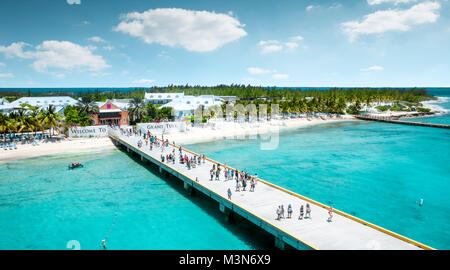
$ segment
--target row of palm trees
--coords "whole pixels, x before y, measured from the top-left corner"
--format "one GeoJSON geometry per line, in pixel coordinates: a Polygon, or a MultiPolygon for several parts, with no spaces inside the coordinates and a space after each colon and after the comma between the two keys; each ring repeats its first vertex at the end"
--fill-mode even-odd
{"type": "Polygon", "coordinates": [[[150,103],[145,103],[143,99],[138,97],[134,97],[129,102],[128,112],[130,117],[130,122],[133,124],[141,122],[148,122],[164,120],[169,120],[173,118],[172,113],[173,109],[171,107],[157,108],[154,104],[150,103]]]}
{"type": "Polygon", "coordinates": [[[10,136],[14,133],[31,132],[35,135],[41,131],[43,136],[48,129],[50,137],[51,137],[55,130],[62,126],[62,116],[56,112],[56,108],[52,105],[45,109],[46,108],[41,109],[38,107],[26,104],[19,110],[13,111],[7,115],[0,112],[0,131],[3,135],[4,142],[6,142],[6,135],[9,134],[10,136]]]}

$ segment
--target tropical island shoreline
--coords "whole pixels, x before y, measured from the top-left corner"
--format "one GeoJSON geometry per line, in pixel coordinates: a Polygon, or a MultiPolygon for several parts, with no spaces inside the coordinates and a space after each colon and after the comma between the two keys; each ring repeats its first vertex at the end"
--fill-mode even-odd
{"type": "MultiPolygon", "coordinates": [[[[288,130],[310,127],[318,125],[325,124],[349,121],[361,121],[350,115],[344,115],[339,118],[323,118],[318,117],[312,118],[299,118],[274,120],[265,122],[241,123],[230,121],[212,120],[213,125],[205,127],[190,127],[184,132],[176,132],[165,135],[165,139],[180,145],[186,145],[209,142],[219,140],[243,139],[248,137],[288,130]]],[[[22,145],[17,149],[10,151],[1,150],[0,163],[11,161],[58,154],[91,152],[114,149],[115,147],[111,140],[107,137],[99,138],[66,138],[34,146],[29,144],[22,145]]],[[[423,106],[430,109],[430,112],[417,116],[416,112],[397,112],[379,113],[376,115],[389,116],[400,116],[403,118],[414,118],[427,116],[434,117],[448,112],[437,104],[448,101],[447,97],[437,97],[437,100],[423,101],[423,106]]]]}
{"type": "MultiPolygon", "coordinates": [[[[274,121],[250,123],[238,123],[234,122],[218,121],[207,127],[190,127],[184,132],[176,132],[169,134],[165,134],[164,138],[179,145],[186,145],[226,139],[242,139],[246,137],[264,134],[286,130],[344,121],[356,121],[352,116],[345,116],[347,117],[327,119],[316,118],[308,120],[304,118],[296,119],[274,120],[274,121]]],[[[92,152],[113,149],[116,147],[108,137],[102,137],[98,138],[61,138],[34,146],[30,144],[19,145],[18,149],[10,150],[6,150],[1,149],[0,163],[43,156],[58,154],[92,152]]]]}
{"type": "MultiPolygon", "coordinates": [[[[273,135],[282,130],[286,130],[344,121],[360,121],[353,116],[363,111],[369,115],[383,116],[401,118],[436,116],[449,112],[437,104],[449,101],[449,97],[433,97],[419,91],[412,91],[401,94],[397,100],[409,100],[403,102],[386,100],[374,102],[368,98],[364,107],[359,100],[354,104],[349,102],[345,103],[343,99],[334,100],[334,105],[323,99],[305,98],[286,100],[280,100],[280,114],[270,120],[262,121],[238,121],[238,119],[226,120],[220,117],[209,116],[205,122],[194,124],[188,124],[185,131],[173,131],[168,134],[164,134],[164,138],[178,145],[185,145],[222,140],[253,138],[258,135],[271,133],[273,135]],[[338,113],[291,113],[290,109],[313,112],[325,108],[320,106],[326,104],[338,113]]],[[[40,141],[39,145],[22,142],[17,144],[17,148],[10,150],[0,149],[0,163],[10,161],[57,154],[99,151],[116,148],[108,137],[94,138],[71,138],[61,133],[57,137],[40,141]]],[[[81,98],[77,106],[69,106],[64,110],[65,122],[70,126],[84,123],[88,116],[86,111],[95,106],[88,93],[87,99],[81,98]]],[[[148,123],[153,121],[146,116],[139,120],[135,116],[137,106],[128,108],[133,123],[148,123]]],[[[245,106],[251,103],[271,105],[273,101],[261,100],[250,100],[244,99],[238,102],[245,106]]],[[[312,90],[310,95],[317,95],[339,93],[344,96],[347,92],[325,91],[316,93],[312,90]]],[[[30,106],[31,113],[38,111],[37,107],[30,106]]],[[[287,93],[304,95],[308,94],[287,91],[287,93]]],[[[148,104],[150,109],[156,110],[155,105],[148,104]]],[[[364,94],[365,90],[354,90],[364,94]]],[[[24,119],[33,119],[32,116],[24,119]]],[[[273,104],[278,104],[275,99],[273,104]]],[[[32,133],[36,135],[36,130],[32,133]]]]}

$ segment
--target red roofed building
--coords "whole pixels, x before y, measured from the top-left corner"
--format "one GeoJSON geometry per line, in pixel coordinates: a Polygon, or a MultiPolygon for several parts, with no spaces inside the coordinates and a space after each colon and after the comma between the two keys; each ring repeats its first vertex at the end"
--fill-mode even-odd
{"type": "Polygon", "coordinates": [[[90,116],[94,121],[94,125],[128,125],[129,123],[128,111],[122,109],[116,105],[114,104],[109,100],[107,100],[103,105],[99,106],[99,113],[90,115],[90,116]]]}

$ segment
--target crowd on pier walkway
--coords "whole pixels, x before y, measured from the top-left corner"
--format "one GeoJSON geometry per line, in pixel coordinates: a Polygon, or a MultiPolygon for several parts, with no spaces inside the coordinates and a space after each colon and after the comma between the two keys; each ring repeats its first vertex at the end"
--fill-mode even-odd
{"type": "MultiPolygon", "coordinates": [[[[162,163],[170,163],[175,164],[178,159],[179,164],[183,164],[187,170],[192,170],[205,165],[206,157],[205,155],[199,155],[186,151],[185,152],[181,146],[176,147],[175,142],[172,143],[173,146],[172,151],[166,151],[169,147],[169,139],[164,139],[164,135],[160,139],[149,131],[145,132],[131,128],[120,128],[120,134],[124,136],[131,137],[131,136],[138,137],[137,146],[139,149],[146,148],[151,151],[158,149],[162,150],[160,158],[162,163]],[[178,151],[174,150],[178,147],[178,151]]],[[[236,181],[234,192],[243,192],[245,191],[254,192],[258,181],[258,174],[251,175],[250,173],[238,170],[227,166],[226,163],[222,165],[213,163],[209,171],[210,175],[209,181],[236,181]]],[[[308,202],[306,206],[300,205],[299,210],[298,220],[311,219],[311,208],[308,202]]],[[[279,205],[276,209],[276,220],[280,221],[285,218],[285,212],[284,205],[279,205]]],[[[288,203],[287,212],[287,218],[291,219],[294,212],[292,205],[288,203]]],[[[328,222],[332,222],[333,212],[333,208],[331,207],[328,212],[329,215],[328,222]]],[[[227,196],[230,201],[232,198],[232,192],[229,187],[227,191],[227,196]]],[[[198,176],[195,181],[199,181],[198,176]]]]}

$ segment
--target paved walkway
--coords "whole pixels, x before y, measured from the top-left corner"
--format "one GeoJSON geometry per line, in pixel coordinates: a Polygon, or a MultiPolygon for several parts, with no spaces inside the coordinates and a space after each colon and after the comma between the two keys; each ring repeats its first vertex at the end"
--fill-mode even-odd
{"type": "MultiPolygon", "coordinates": [[[[208,160],[195,168],[187,169],[186,165],[179,163],[179,150],[170,145],[162,154],[167,155],[175,148],[176,160],[175,164],[165,162],[164,164],[188,177],[194,181],[197,177],[200,184],[218,194],[228,201],[227,196],[228,187],[232,192],[231,202],[249,211],[263,221],[273,225],[314,249],[337,250],[348,250],[377,249],[388,250],[392,249],[399,250],[411,250],[428,248],[409,239],[400,239],[387,233],[363,224],[340,214],[334,213],[332,222],[328,222],[328,210],[318,205],[308,202],[311,208],[311,218],[298,220],[300,205],[306,206],[308,201],[298,197],[288,191],[277,188],[268,183],[258,182],[254,192],[250,192],[250,184],[247,185],[246,191],[235,192],[236,180],[224,181],[224,175],[222,169],[219,181],[210,181],[210,170],[214,163],[208,160]],[[277,220],[276,208],[283,203],[286,217],[288,204],[292,205],[293,211],[292,218],[277,220]]],[[[123,136],[114,131],[109,133],[130,146],[143,152],[161,162],[161,148],[153,147],[152,151],[145,144],[144,139],[142,148],[137,148],[138,136],[123,136]]],[[[194,155],[183,150],[183,156],[186,152],[189,158],[194,155]]]]}

